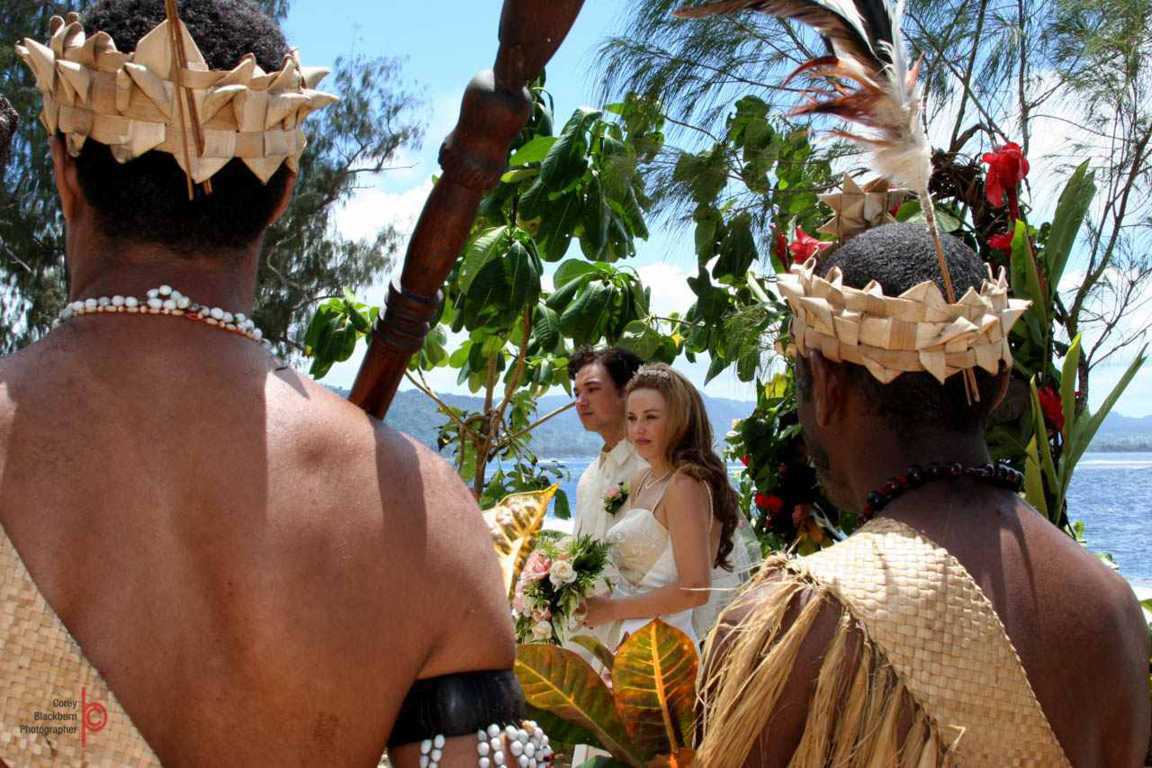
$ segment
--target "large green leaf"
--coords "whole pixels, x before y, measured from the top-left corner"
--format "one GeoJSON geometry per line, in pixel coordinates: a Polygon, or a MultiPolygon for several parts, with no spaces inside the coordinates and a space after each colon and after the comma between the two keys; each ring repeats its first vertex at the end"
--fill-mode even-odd
{"type": "Polygon", "coordinates": [[[598,330],[604,325],[605,313],[611,305],[614,291],[609,284],[601,280],[592,280],[582,284],[583,288],[572,303],[561,313],[560,322],[561,330],[578,345],[595,343],[598,339],[598,330]]]}
{"type": "Polygon", "coordinates": [[[591,110],[582,109],[576,111],[565,126],[560,135],[542,160],[540,182],[547,190],[556,191],[566,189],[583,176],[587,167],[586,155],[587,149],[587,140],[585,135],[591,122],[599,118],[602,113],[591,110]]]}
{"type": "Polygon", "coordinates": [[[499,226],[482,231],[466,246],[460,270],[459,285],[461,292],[467,294],[473,281],[483,268],[491,261],[503,255],[508,244],[509,226],[499,226]]]}
{"type": "Polygon", "coordinates": [[[1046,496],[1044,491],[1043,472],[1037,448],[1037,436],[1033,435],[1032,439],[1029,443],[1026,450],[1025,476],[1024,487],[1026,499],[1033,507],[1047,518],[1049,516],[1046,496]]]}
{"type": "Polygon", "coordinates": [[[509,168],[515,168],[543,161],[549,151],[556,142],[556,137],[544,136],[537,136],[516,150],[509,160],[509,168]]]}
{"type": "Polygon", "coordinates": [[[595,265],[580,259],[571,259],[560,264],[555,273],[553,280],[554,286],[558,290],[572,281],[589,273],[598,271],[595,265]]]}
{"type": "Polygon", "coordinates": [[[1091,414],[1086,412],[1076,421],[1075,451],[1070,451],[1067,460],[1069,467],[1074,467],[1087,449],[1104,420],[1145,362],[1148,347],[1145,345],[1097,411],[1091,414]]]}
{"type": "Polygon", "coordinates": [[[529,705],[526,709],[527,719],[534,721],[549,736],[550,744],[554,750],[562,749],[568,751],[579,744],[594,745],[598,742],[596,737],[588,730],[572,722],[563,719],[548,711],[529,705]]]}
{"type": "Polygon", "coordinates": [[[1049,298],[1047,292],[1043,289],[1034,252],[1031,245],[1027,225],[1022,221],[1016,221],[1012,246],[1012,289],[1015,294],[1029,299],[1033,302],[1028,312],[1036,316],[1042,328],[1046,329],[1050,327],[1049,312],[1049,298]]]}
{"type": "Polygon", "coordinates": [[[509,291],[507,303],[518,311],[536,305],[541,289],[541,278],[542,268],[539,258],[531,249],[517,240],[512,245],[501,264],[509,291]]]}
{"type": "Polygon", "coordinates": [[[579,224],[583,209],[583,201],[578,189],[543,204],[540,214],[540,223],[536,233],[535,239],[543,259],[552,262],[557,261],[565,256],[569,248],[574,229],[579,224]]]}
{"type": "Polygon", "coordinates": [[[613,702],[612,693],[596,671],[576,653],[550,644],[531,644],[518,646],[515,669],[527,701],[531,706],[548,711],[592,733],[601,747],[633,766],[643,766],[643,760],[634,748],[631,738],[619,716],[613,702]]]}
{"type": "Polygon", "coordinates": [[[604,196],[602,185],[598,175],[594,171],[587,185],[581,219],[584,234],[580,242],[582,251],[588,259],[599,260],[608,242],[611,210],[604,196]]]}
{"type": "Polygon", "coordinates": [[[636,745],[648,758],[660,754],[673,754],[692,743],[697,673],[699,668],[699,659],[694,642],[681,631],[657,619],[632,634],[617,651],[612,671],[613,691],[617,709],[636,745]]]}
{"type": "Polygon", "coordinates": [[[555,351],[562,338],[559,323],[559,314],[543,304],[538,304],[534,312],[533,325],[533,340],[538,351],[542,353],[550,353],[555,351]]]}
{"type": "Polygon", "coordinates": [[[1034,436],[1034,440],[1038,461],[1043,477],[1047,478],[1047,488],[1056,490],[1057,496],[1048,507],[1048,519],[1057,524],[1062,513],[1063,494],[1059,492],[1062,485],[1060,474],[1056,468],[1051,452],[1041,404],[1035,378],[1030,381],[1034,436]]]}
{"type": "Polygon", "coordinates": [[[758,256],[755,240],[752,230],[752,219],[750,214],[742,213],[733,218],[728,226],[726,234],[720,248],[720,256],[711,272],[716,280],[730,283],[743,278],[758,256]]]}
{"type": "Polygon", "coordinates": [[[1094,180],[1094,172],[1089,171],[1089,161],[1085,160],[1073,173],[1061,194],[1046,243],[1045,258],[1050,285],[1050,292],[1054,297],[1068,261],[1070,254],[1096,191],[1094,180]]]}
{"type": "Polygon", "coordinates": [[[1076,402],[1075,395],[1078,376],[1078,367],[1081,355],[1081,336],[1077,335],[1070,346],[1064,360],[1062,368],[1060,392],[1064,422],[1062,433],[1069,448],[1074,450],[1074,441],[1079,438],[1075,433],[1074,427],[1076,420],[1076,402]]]}

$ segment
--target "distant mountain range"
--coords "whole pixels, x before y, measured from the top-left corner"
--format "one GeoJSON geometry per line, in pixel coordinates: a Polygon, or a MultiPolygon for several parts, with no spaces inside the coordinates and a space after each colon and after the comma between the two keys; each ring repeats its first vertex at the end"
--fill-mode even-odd
{"type": "MultiPolygon", "coordinates": [[[[598,435],[584,430],[574,410],[568,410],[537,428],[533,433],[532,446],[537,455],[543,458],[590,456],[597,454],[601,446],[598,435]]],[[[416,390],[399,391],[386,420],[389,425],[412,436],[426,445],[435,447],[437,431],[444,418],[430,399],[416,390]]],[[[1152,451],[1152,416],[1133,418],[1113,413],[1105,420],[1092,445],[1092,450],[1108,452],[1127,451],[1152,451]]],[[[730,429],[733,420],[747,417],[753,409],[753,403],[704,396],[705,403],[719,448],[723,447],[724,437],[730,429]]],[[[443,394],[442,399],[451,406],[476,411],[482,408],[483,398],[443,394]]],[[[543,416],[571,401],[562,396],[550,396],[540,399],[538,413],[543,416]]]]}

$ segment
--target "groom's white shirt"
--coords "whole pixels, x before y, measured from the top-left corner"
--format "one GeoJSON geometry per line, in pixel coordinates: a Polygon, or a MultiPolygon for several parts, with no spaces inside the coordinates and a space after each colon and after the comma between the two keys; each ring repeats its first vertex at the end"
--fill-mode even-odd
{"type": "Polygon", "coordinates": [[[648,463],[637,454],[633,445],[626,439],[621,439],[611,451],[601,451],[595,460],[589,464],[581,476],[577,486],[574,534],[579,535],[584,534],[602,540],[616,519],[604,510],[604,497],[621,482],[627,482],[636,474],[648,467],[648,463]]]}

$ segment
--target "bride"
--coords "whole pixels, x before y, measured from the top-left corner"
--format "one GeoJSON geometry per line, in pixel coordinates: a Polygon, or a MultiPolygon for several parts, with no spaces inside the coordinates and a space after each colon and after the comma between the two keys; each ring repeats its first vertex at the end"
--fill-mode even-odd
{"type": "Polygon", "coordinates": [[[605,537],[611,546],[611,561],[621,577],[611,596],[589,597],[584,621],[609,648],[616,648],[625,638],[657,617],[686,633],[698,645],[750,567],[750,531],[739,509],[737,496],[729,484],[725,465],[714,451],[712,432],[699,391],[682,375],[663,363],[643,366],[628,385],[626,413],[628,438],[650,467],[631,479],[629,498],[605,537]]]}

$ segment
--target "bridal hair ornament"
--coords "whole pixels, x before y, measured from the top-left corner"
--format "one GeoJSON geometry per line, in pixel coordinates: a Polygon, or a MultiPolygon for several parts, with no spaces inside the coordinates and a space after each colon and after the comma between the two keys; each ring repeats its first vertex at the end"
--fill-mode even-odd
{"type": "MultiPolygon", "coordinates": [[[[962,372],[969,402],[981,399],[972,368],[986,366],[995,347],[997,360],[1011,361],[1006,338],[1008,329],[1027,305],[1000,296],[1004,279],[990,280],[979,294],[971,292],[958,301],[945,255],[929,188],[932,171],[931,148],[921,119],[923,107],[919,83],[919,62],[909,65],[901,27],[905,0],[714,0],[675,12],[680,17],[695,18],[753,10],[806,24],[824,36],[833,53],[804,63],[788,77],[807,76],[817,83],[807,89],[810,99],[791,114],[829,114],[868,129],[866,134],[839,130],[832,133],[872,152],[872,168],[883,178],[905,187],[918,197],[935,249],[944,287],[943,296],[920,285],[899,297],[884,297],[877,288],[864,294],[871,297],[868,315],[838,317],[838,324],[827,311],[820,310],[819,336],[843,341],[828,348],[842,350],[844,359],[866,365],[881,381],[889,381],[904,370],[928,370],[941,380],[952,373],[962,372]],[[938,322],[957,323],[961,320],[977,325],[979,331],[953,329],[942,343],[934,336],[938,322]],[[844,339],[828,332],[841,325],[845,328],[844,339]],[[872,333],[883,325],[885,333],[872,333]],[[848,328],[859,327],[861,336],[848,328]]],[[[829,282],[814,277],[808,265],[792,267],[788,301],[800,319],[796,335],[801,352],[810,345],[802,338],[817,326],[810,325],[816,306],[826,301],[829,282]]],[[[835,232],[842,238],[869,222],[870,216],[844,217],[845,197],[839,197],[836,218],[826,226],[841,228],[846,222],[851,230],[835,232]]],[[[853,289],[837,288],[836,293],[847,297],[853,289]]],[[[870,185],[865,190],[888,193],[870,185]]],[[[845,193],[864,192],[846,187],[845,193]]],[[[854,305],[865,301],[854,297],[854,305]]]]}
{"type": "Polygon", "coordinates": [[[103,31],[87,35],[76,13],[51,18],[48,45],[26,38],[15,50],[32,71],[44,102],[40,117],[50,135],[64,134],[69,155],[77,157],[88,139],[109,146],[117,162],[126,163],[154,149],[173,155],[187,176],[190,200],[194,197],[193,185],[203,184],[205,192],[211,193],[210,179],[234,159],[240,159],[265,184],[284,163],[295,173],[307,142],[300,125],[310,113],[339,101],[337,96],[315,90],[329,70],[301,67],[296,51],[286,57],[281,71],[266,74],[257,64],[254,54],[246,54],[231,71],[211,71],[177,12],[175,0],[166,0],[167,19],[142,38],[131,55],[118,51],[112,37],[103,31]]]}
{"type": "Polygon", "coordinates": [[[1009,298],[1007,277],[1003,269],[995,278],[990,269],[979,293],[972,288],[957,302],[947,302],[934,281],[920,283],[899,296],[885,296],[880,284],[872,280],[863,290],[844,286],[839,268],[833,268],[825,278],[817,276],[815,258],[779,276],[778,288],[793,310],[792,333],[796,351],[807,358],[813,348],[833,362],[847,362],[864,366],[879,381],[887,384],[905,372],[928,372],[941,383],[954,374],[979,367],[995,375],[1002,361],[1009,369],[1013,364],[1008,335],[1016,321],[1026,312],[1030,302],[1009,298]]]}

